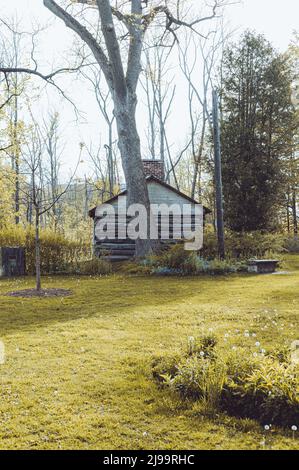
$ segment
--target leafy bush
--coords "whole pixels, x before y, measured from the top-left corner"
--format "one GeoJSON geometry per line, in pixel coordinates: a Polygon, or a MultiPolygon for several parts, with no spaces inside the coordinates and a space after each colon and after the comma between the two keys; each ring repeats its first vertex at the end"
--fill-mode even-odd
{"type": "Polygon", "coordinates": [[[170,273],[173,272],[177,274],[191,274],[197,272],[197,255],[193,252],[187,251],[184,249],[184,245],[179,243],[174,245],[158,254],[150,257],[149,261],[152,266],[156,268],[156,272],[159,273],[159,269],[164,269],[169,270],[170,273]]]}
{"type": "Polygon", "coordinates": [[[178,367],[179,361],[180,363],[181,358],[179,354],[172,354],[174,355],[159,356],[155,356],[152,361],[152,374],[155,380],[159,382],[165,382],[165,378],[167,377],[171,379],[177,374],[178,367]]]}
{"type": "Polygon", "coordinates": [[[85,275],[106,275],[111,273],[112,271],[112,267],[111,262],[108,261],[102,258],[93,258],[90,260],[85,261],[81,263],[80,264],[77,273],[80,274],[78,273],[85,275]]]}
{"type": "Polygon", "coordinates": [[[216,369],[220,369],[213,363],[216,356],[214,349],[217,343],[217,338],[213,335],[204,335],[199,338],[189,337],[186,351],[183,355],[161,356],[154,358],[152,365],[152,374],[155,379],[179,393],[182,398],[191,399],[195,400],[199,398],[208,397],[212,397],[212,393],[211,386],[215,391],[215,383],[216,369]]]}
{"type": "Polygon", "coordinates": [[[199,339],[192,337],[188,337],[187,350],[187,356],[194,356],[207,358],[212,359],[216,358],[215,349],[217,344],[217,340],[216,335],[211,334],[201,336],[199,339]]]}
{"type": "Polygon", "coordinates": [[[133,261],[129,261],[127,262],[121,263],[121,264],[118,268],[119,272],[121,272],[125,274],[134,275],[150,275],[152,271],[152,268],[142,262],[141,263],[137,263],[133,261]]]}
{"type": "Polygon", "coordinates": [[[231,375],[228,370],[226,381],[222,391],[221,400],[221,405],[222,409],[235,416],[255,419],[265,424],[269,423],[285,426],[290,426],[299,422],[299,381],[293,366],[282,364],[269,357],[263,359],[259,363],[254,365],[252,361],[249,362],[243,359],[239,372],[231,375]]]}
{"type": "MultiPolygon", "coordinates": [[[[42,230],[40,235],[41,249],[41,270],[43,274],[47,274],[51,273],[76,271],[80,262],[89,258],[91,250],[89,245],[82,242],[77,242],[66,239],[62,234],[57,233],[46,230],[42,230]]],[[[13,226],[0,231],[0,246],[14,247],[15,246],[21,246],[25,247],[26,261],[26,270],[28,274],[35,274],[35,237],[33,229],[25,229],[13,226]]]]}
{"type": "Polygon", "coordinates": [[[158,254],[149,256],[142,262],[142,266],[147,266],[151,274],[166,275],[177,275],[214,274],[223,274],[232,273],[246,269],[247,271],[247,266],[239,262],[227,260],[225,261],[215,259],[211,261],[205,260],[201,258],[194,252],[186,251],[183,244],[178,244],[172,246],[158,254]]]}
{"type": "MultiPolygon", "coordinates": [[[[265,233],[260,231],[239,233],[229,231],[225,231],[225,237],[226,253],[228,258],[237,259],[264,258],[267,252],[278,253],[282,253],[286,251],[284,235],[280,233],[265,233]]],[[[213,229],[209,226],[207,226],[204,235],[204,244],[202,252],[202,256],[207,259],[213,259],[217,257],[218,250],[217,247],[217,237],[213,229]]]]}
{"type": "Polygon", "coordinates": [[[164,359],[160,357],[153,368],[153,375],[158,374],[160,382],[179,394],[183,400],[201,400],[206,411],[215,413],[218,409],[240,418],[254,419],[264,424],[276,424],[282,426],[298,425],[299,419],[299,382],[298,367],[290,363],[287,349],[276,350],[266,356],[248,354],[248,350],[241,350],[228,354],[225,360],[221,360],[214,350],[217,342],[215,337],[206,336],[197,341],[191,336],[188,341],[187,353],[183,353],[180,358],[164,359]]]}
{"type": "Polygon", "coordinates": [[[299,238],[297,237],[289,237],[285,240],[284,245],[285,249],[290,253],[299,253],[299,238]]]}
{"type": "Polygon", "coordinates": [[[203,397],[206,389],[206,382],[208,377],[212,372],[210,366],[210,361],[202,357],[192,356],[184,360],[182,360],[178,367],[176,375],[167,382],[172,389],[179,393],[182,398],[192,399],[195,400],[203,397]]]}

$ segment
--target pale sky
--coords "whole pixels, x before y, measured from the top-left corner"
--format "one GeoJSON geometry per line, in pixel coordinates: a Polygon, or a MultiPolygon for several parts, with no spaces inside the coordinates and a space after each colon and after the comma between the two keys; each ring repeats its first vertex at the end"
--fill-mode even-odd
{"type": "MultiPolygon", "coordinates": [[[[226,20],[232,30],[236,30],[235,39],[245,29],[253,29],[260,33],[264,33],[266,37],[279,50],[284,51],[290,42],[294,31],[299,29],[299,0],[243,0],[241,4],[229,6],[226,12],[226,20]]],[[[91,140],[97,143],[100,137],[103,144],[105,143],[105,129],[99,118],[98,112],[91,94],[88,90],[89,84],[82,82],[74,84],[70,80],[63,81],[63,85],[74,98],[76,104],[84,114],[85,122],[80,124],[74,123],[75,118],[71,106],[58,97],[56,92],[48,89],[44,94],[43,102],[40,106],[39,112],[45,113],[47,106],[59,109],[63,122],[66,144],[64,156],[65,167],[71,168],[75,165],[77,158],[79,143],[83,141],[88,144],[91,140]]],[[[0,16],[8,19],[16,13],[28,30],[32,22],[38,22],[41,26],[51,22],[50,28],[43,33],[43,40],[39,48],[40,55],[43,59],[44,70],[53,63],[63,64],[63,57],[73,39],[72,34],[59,19],[54,19],[50,12],[43,6],[43,0],[0,0],[0,16]]],[[[183,88],[178,95],[174,109],[169,122],[169,135],[174,149],[178,148],[183,145],[188,126],[184,129],[183,120],[183,110],[185,106],[186,99],[183,95],[183,88]],[[176,110],[180,110],[179,118],[176,110]]],[[[87,165],[83,164],[78,172],[82,175],[89,172],[87,165]]],[[[141,118],[139,127],[140,135],[144,134],[143,123],[141,118]]],[[[143,110],[139,110],[141,117],[143,110]]]]}

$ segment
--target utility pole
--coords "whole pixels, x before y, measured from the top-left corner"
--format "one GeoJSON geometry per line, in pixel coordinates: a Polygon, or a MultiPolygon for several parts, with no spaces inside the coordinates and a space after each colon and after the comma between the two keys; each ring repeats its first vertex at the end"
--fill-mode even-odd
{"type": "Polygon", "coordinates": [[[224,226],[223,209],[223,199],[222,180],[221,157],[221,139],[219,121],[219,107],[218,94],[216,90],[213,90],[213,121],[214,143],[214,151],[215,173],[216,202],[216,217],[217,227],[218,245],[218,249],[220,260],[225,258],[224,226]]]}

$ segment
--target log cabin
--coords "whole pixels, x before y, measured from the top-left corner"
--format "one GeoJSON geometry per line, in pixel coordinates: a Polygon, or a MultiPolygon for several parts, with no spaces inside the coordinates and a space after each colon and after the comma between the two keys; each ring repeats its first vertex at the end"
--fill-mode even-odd
{"type": "MultiPolygon", "coordinates": [[[[166,204],[169,208],[175,204],[182,207],[188,205],[190,206],[191,216],[191,230],[197,230],[195,218],[195,206],[202,206],[197,201],[165,182],[164,162],[160,160],[143,160],[144,171],[149,195],[150,204],[166,204]]],[[[93,241],[94,255],[99,256],[106,254],[111,261],[124,261],[134,257],[135,249],[135,241],[128,237],[117,238],[118,231],[117,227],[117,210],[119,207],[120,197],[126,195],[127,191],[126,189],[104,203],[114,206],[116,212],[115,225],[113,232],[113,237],[108,235],[104,240],[97,237],[97,225],[102,218],[100,209],[103,205],[95,207],[89,211],[89,215],[94,221],[93,241]]],[[[161,232],[162,228],[161,224],[161,220],[157,220],[158,230],[158,236],[161,244],[166,245],[177,243],[183,239],[177,236],[178,231],[174,221],[171,215],[169,217],[169,235],[168,239],[161,239],[161,232]]],[[[184,219],[181,217],[179,230],[180,234],[184,234],[184,219]]],[[[203,217],[212,211],[203,206],[203,217]]],[[[125,221],[126,227],[130,221],[131,218],[127,217],[125,221]]]]}

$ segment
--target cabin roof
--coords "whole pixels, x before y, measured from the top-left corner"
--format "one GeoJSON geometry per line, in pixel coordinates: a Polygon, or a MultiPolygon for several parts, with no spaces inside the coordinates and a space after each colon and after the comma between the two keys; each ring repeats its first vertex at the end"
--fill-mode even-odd
{"type": "MultiPolygon", "coordinates": [[[[195,204],[200,204],[199,202],[185,194],[181,192],[177,189],[165,182],[159,179],[152,175],[146,177],[146,181],[147,183],[151,182],[155,182],[179,195],[185,199],[189,202],[195,204]]],[[[117,200],[119,196],[123,196],[127,193],[127,189],[123,190],[123,191],[107,200],[104,204],[108,204],[113,202],[117,200]]],[[[91,218],[95,218],[96,206],[89,211],[89,215],[91,218]]],[[[211,212],[211,210],[205,207],[204,208],[204,214],[212,213],[211,212]]]]}

